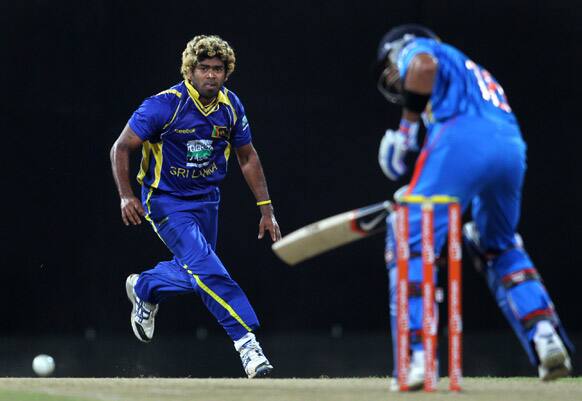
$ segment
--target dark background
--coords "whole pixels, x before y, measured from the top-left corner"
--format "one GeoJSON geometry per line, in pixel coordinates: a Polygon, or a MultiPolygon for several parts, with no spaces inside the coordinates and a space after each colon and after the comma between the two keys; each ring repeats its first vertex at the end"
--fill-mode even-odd
{"type": "MultiPolygon", "coordinates": [[[[264,2],[128,1],[26,1],[1,3],[0,12],[3,87],[1,127],[3,136],[1,292],[0,353],[13,355],[24,367],[35,353],[50,351],[66,359],[67,338],[93,342],[112,352],[102,339],[133,341],[128,322],[129,306],[123,285],[127,274],[147,269],[171,255],[148,226],[127,228],[121,223],[118,198],[110,172],[109,149],[142,99],[180,82],[180,55],[187,41],[200,33],[219,34],[235,48],[238,67],[227,84],[244,102],[269,185],[279,223],[284,234],[315,220],[391,197],[400,184],[386,180],[376,162],[377,148],[384,129],[398,125],[399,109],[387,104],[376,90],[370,70],[380,36],[394,25],[413,21],[426,25],[492,72],[505,89],[528,143],[528,166],[520,230],[566,327],[576,339],[582,330],[580,311],[581,255],[580,181],[579,83],[582,7],[573,1],[444,1],[264,2]]],[[[256,240],[259,213],[235,161],[231,161],[229,175],[223,185],[218,252],[228,269],[249,296],[263,324],[259,334],[274,347],[294,336],[306,336],[311,343],[331,338],[359,338],[382,345],[380,370],[363,373],[385,375],[388,364],[388,300],[382,236],[358,242],[290,269],[270,251],[270,240],[256,240]]],[[[176,299],[162,305],[156,329],[161,341],[215,338],[223,346],[230,346],[227,337],[195,296],[176,299]]],[[[466,264],[464,280],[464,320],[468,341],[485,333],[505,333],[509,355],[526,362],[480,276],[466,264]]],[[[66,374],[112,374],[103,366],[98,370],[66,370],[66,374]]],[[[4,365],[0,374],[30,374],[4,365]]],[[[128,369],[116,374],[152,373],[146,367],[144,371],[128,369]]],[[[185,374],[161,368],[155,374],[185,374]]],[[[340,370],[333,374],[350,375],[354,371],[340,370]]],[[[237,365],[234,353],[228,365],[237,365]]],[[[132,164],[135,175],[139,156],[132,164]]]]}

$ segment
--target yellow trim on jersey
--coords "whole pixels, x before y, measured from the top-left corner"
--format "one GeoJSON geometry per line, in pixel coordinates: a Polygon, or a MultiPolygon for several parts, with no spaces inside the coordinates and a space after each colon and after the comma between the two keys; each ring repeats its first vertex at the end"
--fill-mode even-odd
{"type": "Polygon", "coordinates": [[[200,96],[197,90],[186,80],[184,81],[188,91],[190,97],[193,101],[195,105],[201,113],[205,116],[207,116],[212,113],[219,109],[219,105],[218,96],[211,101],[208,105],[204,105],[199,101],[200,96]]]}
{"type": "Polygon", "coordinates": [[[142,159],[140,165],[140,169],[137,176],[137,180],[141,186],[142,184],[143,186],[143,179],[145,176],[147,172],[149,166],[150,158],[150,145],[149,141],[144,141],[142,145],[142,159]]]}
{"type": "MultiPolygon", "coordinates": [[[[140,165],[140,169],[137,176],[137,181],[143,186],[143,179],[148,171],[150,160],[150,154],[153,150],[156,162],[154,183],[151,185],[157,187],[161,176],[161,163],[162,159],[161,148],[161,144],[152,144],[148,141],[144,141],[142,145],[142,159],[140,165]]],[[[174,94],[180,99],[182,95],[177,89],[168,89],[157,94],[156,96],[168,93],[174,94]]],[[[162,130],[164,130],[173,122],[177,115],[180,105],[179,103],[178,106],[169,122],[168,122],[163,126],[162,130]]]]}
{"type": "Polygon", "coordinates": [[[228,162],[230,154],[231,154],[231,144],[228,142],[227,141],[227,145],[224,151],[225,160],[228,162]]]}
{"type": "Polygon", "coordinates": [[[251,332],[252,330],[242,319],[227,302],[218,295],[202,282],[198,275],[194,274],[188,267],[187,265],[183,265],[183,267],[189,274],[193,276],[199,286],[203,290],[209,295],[218,303],[229,312],[229,314],[243,326],[247,331],[251,332]]]}
{"type": "Polygon", "coordinates": [[[150,187],[153,188],[157,188],[161,179],[161,173],[163,160],[163,156],[162,149],[163,145],[162,141],[157,143],[151,144],[150,145],[154,158],[155,162],[154,175],[154,180],[150,187]]]}
{"type": "Polygon", "coordinates": [[[182,95],[178,90],[174,89],[167,89],[169,90],[165,90],[157,94],[156,96],[164,94],[166,94],[170,93],[175,95],[179,98],[181,98],[182,95]]]}
{"type": "Polygon", "coordinates": [[[178,111],[180,108],[180,101],[171,119],[162,127],[162,131],[164,130],[173,122],[177,115],[178,111]]]}
{"type": "Polygon", "coordinates": [[[201,103],[199,99],[200,97],[199,93],[187,79],[184,82],[187,88],[190,97],[193,101],[195,105],[202,114],[206,116],[218,110],[220,106],[220,103],[226,104],[232,110],[233,116],[233,127],[237,121],[237,114],[234,107],[229,98],[227,94],[228,90],[225,88],[219,91],[216,98],[214,99],[206,106],[201,103]]]}
{"type": "Polygon", "coordinates": [[[224,88],[224,93],[220,90],[219,93],[217,97],[219,102],[227,105],[231,108],[233,115],[233,126],[236,124],[237,120],[237,115],[235,109],[230,100],[228,96],[228,89],[224,88]]]}

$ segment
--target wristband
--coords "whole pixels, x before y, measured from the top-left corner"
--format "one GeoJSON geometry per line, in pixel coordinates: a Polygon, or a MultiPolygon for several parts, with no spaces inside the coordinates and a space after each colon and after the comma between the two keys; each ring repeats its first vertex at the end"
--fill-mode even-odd
{"type": "Polygon", "coordinates": [[[416,150],[417,146],[417,138],[419,127],[419,122],[412,122],[402,118],[398,130],[406,135],[406,144],[410,150],[416,150]]]}
{"type": "Polygon", "coordinates": [[[269,200],[260,201],[255,204],[258,206],[267,205],[272,203],[272,202],[269,198],[269,200]]]}
{"type": "Polygon", "coordinates": [[[403,93],[404,101],[404,107],[410,110],[419,114],[423,112],[431,96],[430,94],[421,94],[404,89],[403,93]]]}

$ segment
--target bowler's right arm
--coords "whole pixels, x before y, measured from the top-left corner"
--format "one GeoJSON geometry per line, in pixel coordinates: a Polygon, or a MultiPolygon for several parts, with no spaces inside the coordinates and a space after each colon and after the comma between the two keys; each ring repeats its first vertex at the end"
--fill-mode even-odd
{"type": "Polygon", "coordinates": [[[123,221],[125,225],[134,225],[141,224],[141,220],[140,216],[144,216],[145,214],[143,207],[139,199],[134,194],[130,182],[130,173],[129,162],[130,154],[142,146],[143,141],[128,124],[125,127],[118,138],[113,145],[110,152],[110,156],[113,176],[117,187],[121,202],[121,213],[123,221]]]}

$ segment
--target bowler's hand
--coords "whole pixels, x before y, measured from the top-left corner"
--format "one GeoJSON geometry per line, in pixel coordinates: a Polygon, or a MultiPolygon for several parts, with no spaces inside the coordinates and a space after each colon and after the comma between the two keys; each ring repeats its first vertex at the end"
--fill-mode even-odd
{"type": "Polygon", "coordinates": [[[123,221],[126,226],[129,226],[130,224],[135,225],[141,224],[141,220],[140,216],[144,216],[145,214],[143,207],[141,203],[135,196],[131,195],[132,196],[125,196],[121,197],[121,212],[123,221]]]}
{"type": "Polygon", "coordinates": [[[265,231],[269,231],[272,241],[275,242],[281,239],[281,234],[280,229],[273,213],[271,205],[264,206],[265,210],[261,206],[261,211],[262,215],[259,224],[259,228],[258,239],[262,239],[265,233],[265,231]]]}

